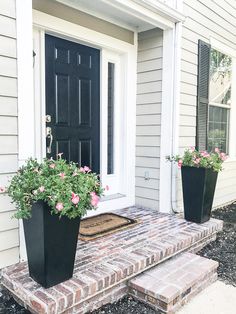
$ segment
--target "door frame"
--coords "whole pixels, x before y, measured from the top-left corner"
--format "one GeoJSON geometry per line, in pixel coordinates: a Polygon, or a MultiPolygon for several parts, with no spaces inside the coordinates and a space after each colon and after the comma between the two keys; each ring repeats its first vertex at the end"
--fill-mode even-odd
{"type": "MultiPolygon", "coordinates": [[[[135,127],[136,105],[136,73],[137,51],[137,39],[133,45],[114,38],[66,21],[35,10],[33,10],[33,17],[34,49],[36,53],[34,69],[35,74],[34,77],[34,92],[35,114],[34,119],[35,141],[35,155],[39,160],[46,156],[45,135],[45,85],[45,58],[44,54],[45,48],[45,33],[64,39],[68,40],[99,49],[100,49],[101,61],[100,78],[101,76],[101,95],[100,104],[101,108],[100,121],[100,141],[101,148],[100,155],[101,177],[103,184],[106,185],[106,177],[103,172],[104,166],[104,153],[106,150],[106,133],[103,127],[107,120],[106,118],[107,90],[104,78],[106,74],[105,67],[109,59],[116,59],[116,62],[121,64],[120,69],[123,85],[121,88],[121,94],[123,113],[121,109],[122,119],[121,120],[123,125],[121,129],[125,130],[123,139],[123,143],[118,144],[123,148],[123,153],[124,159],[120,158],[116,158],[123,165],[119,167],[121,173],[119,183],[119,189],[113,193],[108,191],[101,201],[97,210],[88,214],[89,216],[97,213],[134,205],[135,201],[135,127]],[[127,89],[126,82],[130,82],[127,89]]],[[[119,148],[115,150],[119,153],[119,148]]]]}

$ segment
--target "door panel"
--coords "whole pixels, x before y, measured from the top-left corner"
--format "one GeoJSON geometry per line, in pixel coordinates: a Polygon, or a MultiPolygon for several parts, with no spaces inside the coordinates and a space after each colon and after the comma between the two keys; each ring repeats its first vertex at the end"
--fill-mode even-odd
{"type": "Polygon", "coordinates": [[[45,42],[46,68],[46,114],[51,116],[51,122],[47,123],[47,127],[51,127],[53,136],[52,151],[46,156],[56,158],[57,154],[63,152],[63,157],[70,161],[78,162],[82,166],[88,165],[93,171],[99,173],[100,139],[100,51],[96,49],[54,37],[50,35],[46,35],[45,42]]]}

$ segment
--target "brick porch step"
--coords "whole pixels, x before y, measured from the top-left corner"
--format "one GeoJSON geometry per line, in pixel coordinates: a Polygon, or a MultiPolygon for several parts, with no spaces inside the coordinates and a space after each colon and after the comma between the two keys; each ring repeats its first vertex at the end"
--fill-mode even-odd
{"type": "Polygon", "coordinates": [[[83,314],[96,309],[105,304],[116,301],[123,296],[128,293],[127,281],[150,268],[163,263],[170,258],[185,251],[196,252],[211,241],[215,240],[217,232],[221,231],[224,222],[214,219],[200,225],[186,221],[178,216],[161,213],[153,210],[136,207],[130,207],[113,212],[136,219],[140,222],[131,229],[124,230],[90,241],[84,242],[79,239],[78,243],[73,278],[48,289],[43,288],[29,277],[27,262],[15,264],[2,270],[2,283],[21,304],[35,314],[83,314]]]}
{"type": "Polygon", "coordinates": [[[130,280],[128,284],[129,286],[129,292],[132,296],[141,301],[146,303],[156,310],[160,310],[165,313],[169,314],[174,313],[191,298],[217,279],[217,272],[218,262],[190,253],[183,253],[161,264],[130,280]]]}

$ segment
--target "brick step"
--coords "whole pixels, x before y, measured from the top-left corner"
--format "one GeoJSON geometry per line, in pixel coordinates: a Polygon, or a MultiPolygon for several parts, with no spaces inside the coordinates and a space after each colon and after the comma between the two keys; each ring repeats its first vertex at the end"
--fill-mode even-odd
{"type": "Polygon", "coordinates": [[[217,272],[218,262],[190,253],[183,253],[176,256],[159,265],[130,280],[128,284],[129,288],[129,294],[142,302],[146,303],[153,308],[169,314],[175,313],[178,309],[191,299],[195,295],[217,279],[217,272]]]}
{"type": "Polygon", "coordinates": [[[189,250],[195,252],[216,238],[216,233],[222,230],[223,225],[222,221],[214,219],[200,225],[186,221],[175,215],[170,215],[147,209],[133,207],[115,211],[118,215],[124,215],[140,222],[131,229],[124,230],[90,241],[84,242],[79,239],[78,243],[73,278],[48,289],[42,287],[29,277],[28,267],[26,262],[15,264],[2,270],[2,283],[21,304],[35,314],[83,314],[94,310],[107,303],[116,301],[123,296],[128,293],[127,281],[141,274],[146,270],[159,264],[165,263],[165,260],[189,250]]]}

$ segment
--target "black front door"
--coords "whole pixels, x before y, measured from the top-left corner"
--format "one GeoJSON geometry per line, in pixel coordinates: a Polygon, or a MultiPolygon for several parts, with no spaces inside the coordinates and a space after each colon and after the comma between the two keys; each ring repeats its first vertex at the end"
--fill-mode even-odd
{"type": "Polygon", "coordinates": [[[63,153],[63,158],[79,163],[82,166],[89,166],[95,172],[99,173],[100,139],[100,54],[99,50],[55,37],[46,34],[45,50],[46,70],[46,109],[47,121],[46,126],[52,129],[46,129],[53,136],[51,143],[49,135],[47,138],[47,157],[51,157],[56,158],[57,153],[63,153]]]}

